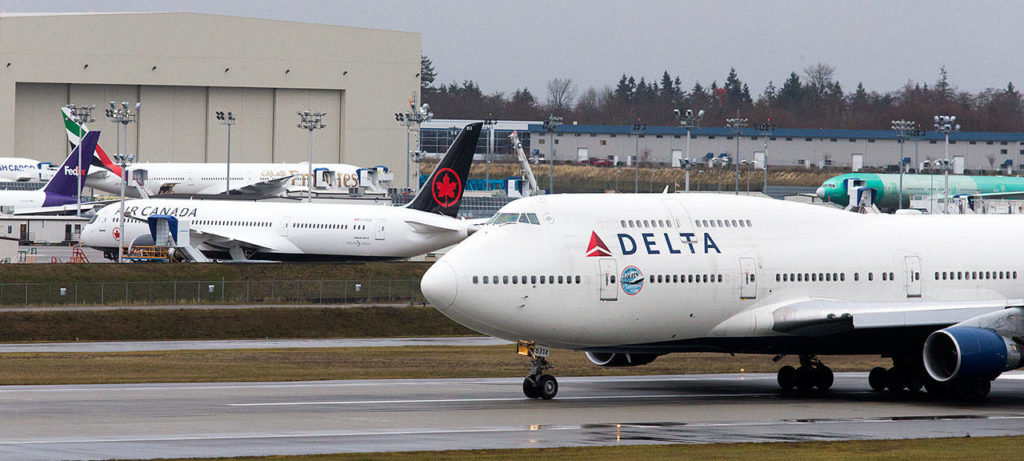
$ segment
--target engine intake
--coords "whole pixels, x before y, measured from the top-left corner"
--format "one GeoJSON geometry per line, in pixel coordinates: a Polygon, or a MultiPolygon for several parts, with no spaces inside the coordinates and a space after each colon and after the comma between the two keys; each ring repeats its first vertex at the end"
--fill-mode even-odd
{"type": "Polygon", "coordinates": [[[924,365],[929,375],[938,382],[946,382],[952,380],[992,380],[1005,371],[1021,367],[1021,346],[1012,339],[1000,335],[992,330],[982,328],[963,326],[954,326],[933,332],[924,342],[923,357],[924,365]]]}
{"type": "Polygon", "coordinates": [[[617,353],[597,352],[586,352],[587,358],[593,363],[599,366],[606,367],[625,367],[643,365],[653,362],[658,356],[657,354],[617,353]]]}

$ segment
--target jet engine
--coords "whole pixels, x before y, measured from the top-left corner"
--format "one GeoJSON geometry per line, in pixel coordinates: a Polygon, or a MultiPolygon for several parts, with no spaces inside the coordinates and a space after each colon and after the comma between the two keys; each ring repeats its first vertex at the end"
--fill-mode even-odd
{"type": "Polygon", "coordinates": [[[1005,371],[1021,367],[1023,345],[1016,339],[1003,336],[991,329],[958,325],[933,332],[925,341],[923,352],[924,365],[929,375],[938,382],[956,381],[992,380],[1005,371]]]}
{"type": "Polygon", "coordinates": [[[621,353],[595,352],[586,352],[587,358],[593,363],[599,366],[606,367],[624,367],[644,365],[652,362],[659,356],[656,354],[621,353]]]}

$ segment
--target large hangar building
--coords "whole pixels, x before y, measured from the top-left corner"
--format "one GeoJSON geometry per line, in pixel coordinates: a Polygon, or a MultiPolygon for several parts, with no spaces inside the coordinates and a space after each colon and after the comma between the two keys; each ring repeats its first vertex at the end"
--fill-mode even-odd
{"type": "Polygon", "coordinates": [[[309,132],[297,127],[299,110],[326,112],[325,127],[313,133],[313,157],[315,162],[339,162],[365,166],[386,165],[395,169],[405,162],[405,129],[394,121],[393,114],[408,107],[408,101],[420,88],[421,35],[414,33],[189,13],[119,13],[115,14],[7,14],[0,16],[0,156],[20,156],[58,163],[69,151],[59,109],[66,104],[96,104],[90,128],[105,131],[100,142],[110,154],[115,150],[115,125],[103,116],[109,101],[142,102],[137,124],[128,126],[126,153],[137,153],[137,161],[178,162],[224,162],[227,150],[227,129],[215,117],[215,111],[232,111],[237,119],[231,134],[232,162],[304,162],[309,156],[309,132]]]}

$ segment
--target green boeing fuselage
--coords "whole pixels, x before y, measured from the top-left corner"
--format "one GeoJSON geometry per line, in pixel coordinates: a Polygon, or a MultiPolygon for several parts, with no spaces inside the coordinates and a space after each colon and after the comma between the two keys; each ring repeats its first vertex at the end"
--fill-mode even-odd
{"type": "MultiPolygon", "coordinates": [[[[849,173],[827,179],[817,191],[817,195],[824,200],[844,206],[848,205],[849,198],[846,188],[846,179],[864,179],[866,187],[876,190],[875,205],[882,209],[894,209],[899,207],[900,174],[849,173]]],[[[949,175],[949,193],[953,196],[964,194],[984,194],[1024,192],[1024,177],[949,175]]],[[[943,174],[928,175],[915,174],[903,174],[903,208],[909,207],[910,198],[916,196],[944,195],[945,181],[943,174]]]]}

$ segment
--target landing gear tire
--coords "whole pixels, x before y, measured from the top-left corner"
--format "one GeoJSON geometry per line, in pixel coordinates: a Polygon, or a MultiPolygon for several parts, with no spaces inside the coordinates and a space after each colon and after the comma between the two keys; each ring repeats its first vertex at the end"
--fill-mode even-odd
{"type": "Polygon", "coordinates": [[[813,369],[814,375],[814,385],[821,391],[828,391],[834,383],[834,373],[828,366],[821,365],[813,369]]]}
{"type": "Polygon", "coordinates": [[[796,371],[796,375],[797,381],[796,386],[801,391],[810,391],[814,386],[814,374],[813,369],[807,366],[800,366],[796,371]]]}
{"type": "Polygon", "coordinates": [[[888,381],[887,386],[888,391],[895,394],[903,391],[907,385],[907,377],[905,373],[902,369],[896,367],[892,367],[887,372],[888,381]]]}
{"type": "Polygon", "coordinates": [[[540,376],[537,383],[537,391],[541,399],[549,400],[555,397],[558,391],[558,385],[557,381],[553,376],[545,374],[540,376]]]}
{"type": "Polygon", "coordinates": [[[777,378],[778,384],[782,390],[787,392],[792,390],[797,384],[796,369],[793,367],[788,365],[783,367],[778,371],[777,378]]]}
{"type": "Polygon", "coordinates": [[[523,391],[526,397],[533,399],[540,397],[540,390],[538,385],[536,381],[531,377],[526,377],[523,382],[523,391]]]}
{"type": "Polygon", "coordinates": [[[879,392],[885,390],[888,384],[888,372],[885,368],[879,367],[874,367],[869,373],[868,379],[870,387],[875,391],[879,392]]]}
{"type": "Polygon", "coordinates": [[[946,383],[941,383],[929,378],[924,384],[924,388],[930,396],[938,398],[942,398],[946,397],[949,393],[948,386],[946,383]]]}

